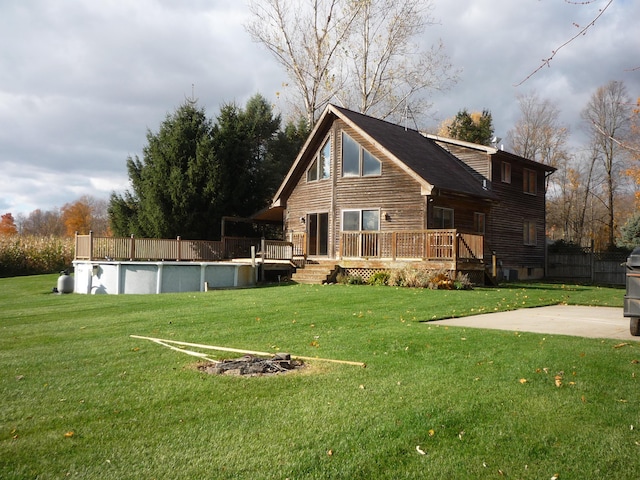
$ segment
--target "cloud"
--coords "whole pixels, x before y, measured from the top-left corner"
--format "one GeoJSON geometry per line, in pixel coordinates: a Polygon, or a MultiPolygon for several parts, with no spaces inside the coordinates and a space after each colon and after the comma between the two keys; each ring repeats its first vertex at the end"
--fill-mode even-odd
{"type": "MultiPolygon", "coordinates": [[[[66,1],[32,0],[0,3],[0,139],[0,212],[27,213],[37,208],[48,211],[87,194],[107,198],[111,190],[121,190],[127,187],[126,158],[142,154],[148,130],[155,131],[167,115],[193,94],[213,117],[224,103],[235,102],[242,105],[257,92],[276,103],[276,93],[288,78],[266,49],[252,42],[243,25],[250,15],[246,3],[221,0],[140,0],[66,1]]],[[[433,14],[441,23],[428,28],[423,41],[427,46],[442,38],[455,66],[462,69],[460,82],[450,91],[433,95],[435,121],[455,115],[460,108],[491,110],[498,135],[504,137],[519,116],[517,96],[535,90],[558,105],[564,121],[574,133],[573,141],[580,144],[580,112],[596,88],[612,79],[624,80],[632,97],[640,96],[640,72],[629,70],[640,65],[640,41],[634,30],[640,14],[640,2],[616,0],[588,33],[560,51],[550,64],[519,87],[513,86],[539,66],[541,61],[577,31],[573,24],[586,25],[607,1],[584,5],[536,0],[435,0],[433,14]]]]}

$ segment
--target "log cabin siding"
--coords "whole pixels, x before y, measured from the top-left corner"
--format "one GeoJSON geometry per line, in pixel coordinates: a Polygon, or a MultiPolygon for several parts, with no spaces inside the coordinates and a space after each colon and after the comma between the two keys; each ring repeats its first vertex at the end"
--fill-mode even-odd
{"type": "Polygon", "coordinates": [[[285,207],[285,228],[288,233],[305,233],[309,226],[300,220],[310,214],[323,213],[328,214],[328,256],[336,259],[340,254],[342,211],[347,210],[378,210],[380,214],[379,231],[406,231],[441,228],[434,221],[434,207],[454,209],[454,229],[462,233],[476,233],[475,213],[483,213],[485,217],[485,260],[494,252],[505,269],[519,269],[519,275],[531,276],[533,271],[545,267],[545,175],[554,169],[493,148],[442,139],[436,141],[446,152],[421,145],[419,134],[413,143],[405,141],[409,136],[398,135],[397,126],[390,126],[389,134],[381,124],[354,113],[346,115],[342,110],[333,108],[324,115],[318,128],[301,153],[283,186],[279,196],[285,207]],[[381,162],[381,175],[342,177],[342,131],[381,162]],[[330,179],[307,182],[306,170],[328,135],[331,139],[330,179]],[[523,176],[525,168],[536,172],[537,191],[535,195],[524,193],[523,176]],[[536,245],[525,245],[523,229],[525,221],[536,222],[536,245]],[[511,183],[501,182],[502,162],[511,164],[511,183]],[[460,165],[472,176],[465,175],[460,165]]]}
{"type": "Polygon", "coordinates": [[[406,173],[389,160],[382,152],[368,142],[360,135],[341,121],[336,121],[334,135],[338,140],[336,144],[336,187],[335,191],[336,231],[341,231],[341,217],[340,212],[345,209],[378,209],[389,214],[389,221],[381,218],[380,230],[402,230],[421,229],[425,228],[426,214],[426,199],[421,193],[420,185],[406,173]],[[343,129],[352,138],[378,159],[381,163],[381,176],[351,177],[342,177],[342,145],[341,138],[343,129]]]}
{"type": "Polygon", "coordinates": [[[491,179],[491,163],[489,160],[489,156],[486,152],[449,144],[441,142],[437,142],[440,146],[455,156],[467,165],[471,174],[481,182],[485,179],[491,179]]]}
{"type": "Polygon", "coordinates": [[[498,154],[493,156],[492,161],[493,172],[492,187],[493,191],[500,196],[501,202],[494,207],[488,223],[486,241],[488,247],[497,252],[501,261],[507,266],[518,269],[531,268],[543,268],[545,256],[545,177],[544,170],[536,170],[537,193],[533,195],[524,192],[523,186],[525,169],[532,169],[530,165],[521,163],[498,154]],[[525,221],[536,221],[536,245],[525,245],[523,227],[525,221]],[[503,161],[511,164],[511,183],[504,183],[501,178],[501,166],[503,161]]]}

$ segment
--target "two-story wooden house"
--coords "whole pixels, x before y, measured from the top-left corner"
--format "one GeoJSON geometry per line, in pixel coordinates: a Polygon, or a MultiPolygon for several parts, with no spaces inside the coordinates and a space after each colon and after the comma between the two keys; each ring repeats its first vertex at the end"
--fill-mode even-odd
{"type": "Polygon", "coordinates": [[[329,270],[335,267],[366,277],[376,271],[401,267],[407,263],[466,272],[477,282],[482,282],[485,268],[493,264],[512,278],[540,278],[544,272],[545,204],[545,178],[555,169],[497,149],[433,136],[336,106],[330,105],[321,116],[281,185],[266,216],[282,216],[286,236],[310,264],[318,264],[329,270]]]}

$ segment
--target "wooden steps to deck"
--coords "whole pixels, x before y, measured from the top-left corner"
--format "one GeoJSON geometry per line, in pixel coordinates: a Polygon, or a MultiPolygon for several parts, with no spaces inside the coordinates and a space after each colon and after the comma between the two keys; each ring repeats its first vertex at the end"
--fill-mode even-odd
{"type": "Polygon", "coordinates": [[[297,283],[306,284],[322,284],[327,282],[335,274],[335,270],[338,268],[335,261],[308,261],[303,268],[297,268],[293,274],[291,279],[297,283]]]}

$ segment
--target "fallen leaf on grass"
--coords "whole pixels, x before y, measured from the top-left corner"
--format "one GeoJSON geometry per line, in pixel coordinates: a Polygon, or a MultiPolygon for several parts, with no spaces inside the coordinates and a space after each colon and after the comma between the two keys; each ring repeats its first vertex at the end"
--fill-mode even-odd
{"type": "Polygon", "coordinates": [[[327,451],[327,455],[330,456],[334,455],[333,454],[333,452],[331,449],[327,451]]]}
{"type": "Polygon", "coordinates": [[[428,433],[429,435],[429,437],[433,437],[435,435],[435,431],[432,429],[430,429],[428,433]]]}
{"type": "Polygon", "coordinates": [[[422,455],[426,455],[426,452],[421,449],[419,445],[417,446],[416,447],[416,451],[420,454],[422,455]]]}
{"type": "Polygon", "coordinates": [[[522,378],[518,381],[522,384],[527,383],[527,379],[523,378],[522,378]]]}
{"type": "Polygon", "coordinates": [[[630,345],[628,344],[630,343],[622,342],[624,343],[620,343],[613,346],[613,348],[620,348],[626,346],[630,345]]]}
{"type": "Polygon", "coordinates": [[[69,431],[64,434],[65,439],[66,438],[70,438],[73,437],[75,433],[73,431],[69,431]]]}
{"type": "Polygon", "coordinates": [[[562,385],[562,376],[560,375],[556,375],[555,378],[555,383],[556,387],[561,387],[562,385]]]}

